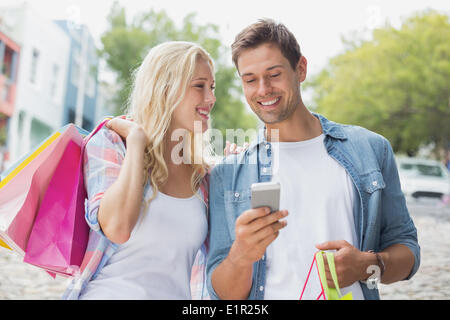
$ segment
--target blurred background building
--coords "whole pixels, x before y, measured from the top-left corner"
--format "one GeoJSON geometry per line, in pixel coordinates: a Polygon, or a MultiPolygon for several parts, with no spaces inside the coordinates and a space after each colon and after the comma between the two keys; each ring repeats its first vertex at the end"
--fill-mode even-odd
{"type": "Polygon", "coordinates": [[[7,139],[8,123],[13,114],[14,110],[16,94],[17,72],[17,68],[20,51],[20,46],[0,30],[0,172],[2,168],[1,165],[7,152],[6,143],[7,139]]]}
{"type": "Polygon", "coordinates": [[[107,111],[106,98],[99,98],[98,71],[98,58],[94,41],[87,27],[83,25],[76,25],[71,22],[62,20],[50,21],[41,17],[31,4],[25,3],[0,8],[0,172],[41,142],[54,131],[68,123],[73,123],[87,130],[91,130],[95,124],[107,111]],[[97,109],[98,100],[103,105],[97,109]]]}
{"type": "Polygon", "coordinates": [[[59,20],[54,23],[61,28],[70,40],[70,47],[68,53],[68,73],[65,81],[66,93],[64,101],[63,115],[62,119],[63,123],[75,123],[79,126],[87,130],[92,130],[94,124],[97,95],[98,59],[95,46],[94,41],[86,26],[75,25],[71,22],[63,20],[59,20]]]}

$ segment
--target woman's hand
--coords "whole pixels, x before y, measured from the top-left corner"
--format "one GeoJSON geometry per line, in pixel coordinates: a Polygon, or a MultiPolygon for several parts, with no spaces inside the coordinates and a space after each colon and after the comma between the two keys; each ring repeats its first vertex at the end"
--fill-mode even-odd
{"type": "Polygon", "coordinates": [[[149,144],[149,140],[144,130],[140,125],[135,122],[130,118],[126,118],[126,116],[120,116],[110,120],[105,124],[107,128],[114,131],[118,134],[125,140],[127,141],[127,144],[134,143],[143,146],[141,147],[145,147],[149,144]]]}
{"type": "Polygon", "coordinates": [[[231,144],[229,141],[226,141],[226,146],[224,149],[224,155],[227,156],[231,154],[238,154],[244,151],[248,148],[249,144],[246,142],[244,143],[242,147],[239,147],[234,143],[231,144]]]}

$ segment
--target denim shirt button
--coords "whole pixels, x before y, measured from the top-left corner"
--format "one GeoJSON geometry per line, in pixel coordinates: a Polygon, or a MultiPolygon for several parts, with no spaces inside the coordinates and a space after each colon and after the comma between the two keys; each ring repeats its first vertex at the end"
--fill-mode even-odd
{"type": "Polygon", "coordinates": [[[377,181],[373,181],[372,184],[373,186],[377,186],[378,184],[378,182],[377,181]]]}
{"type": "Polygon", "coordinates": [[[239,197],[239,193],[237,191],[234,195],[236,198],[239,197]]]}
{"type": "Polygon", "coordinates": [[[263,291],[264,289],[263,285],[262,287],[261,285],[259,288],[260,291],[263,291]]]}
{"type": "Polygon", "coordinates": [[[265,146],[266,149],[269,149],[270,147],[269,143],[268,145],[267,143],[265,146]]]}
{"type": "Polygon", "coordinates": [[[263,168],[262,171],[264,173],[268,172],[267,171],[267,168],[263,168]]]}

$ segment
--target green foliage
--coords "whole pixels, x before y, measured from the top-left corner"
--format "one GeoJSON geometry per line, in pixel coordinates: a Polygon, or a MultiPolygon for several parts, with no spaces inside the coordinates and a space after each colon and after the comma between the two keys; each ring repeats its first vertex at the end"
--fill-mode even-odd
{"type": "Polygon", "coordinates": [[[383,135],[389,139],[395,151],[414,154],[422,144],[434,143],[437,149],[445,149],[450,139],[450,94],[449,90],[450,68],[450,29],[449,16],[432,11],[427,11],[411,17],[405,21],[399,29],[388,26],[374,30],[371,40],[345,40],[346,48],[345,52],[331,59],[327,67],[309,81],[305,87],[314,89],[313,108],[335,121],[360,125],[383,135]]]}
{"type": "Polygon", "coordinates": [[[199,25],[195,23],[195,13],[188,14],[183,20],[179,29],[176,25],[164,11],[158,12],[151,10],[134,17],[132,23],[127,23],[125,10],[115,2],[108,17],[109,27],[102,37],[103,48],[100,53],[106,61],[109,68],[117,74],[117,83],[120,89],[114,101],[116,105],[116,115],[122,113],[130,92],[133,71],[138,67],[150,48],[162,42],[176,40],[191,41],[199,44],[209,52],[215,62],[216,74],[216,103],[212,113],[213,127],[225,132],[225,128],[241,128],[246,129],[256,127],[256,117],[251,113],[247,112],[241,98],[241,93],[234,68],[223,61],[230,60],[230,54],[227,49],[222,46],[218,36],[219,29],[217,25],[211,24],[199,25]]]}

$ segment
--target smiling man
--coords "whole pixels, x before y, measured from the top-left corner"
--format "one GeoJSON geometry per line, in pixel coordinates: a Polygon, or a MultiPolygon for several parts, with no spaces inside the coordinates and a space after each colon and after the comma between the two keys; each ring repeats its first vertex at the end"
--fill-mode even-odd
{"type": "MultiPolygon", "coordinates": [[[[311,113],[302,102],[300,86],[307,74],[307,63],[294,36],[285,26],[266,19],[249,26],[238,34],[232,46],[233,61],[241,77],[245,96],[251,108],[265,124],[265,130],[245,152],[228,157],[213,169],[210,182],[210,250],[207,267],[208,288],[213,299],[298,299],[304,284],[316,250],[333,250],[339,285],[344,293],[351,291],[354,299],[379,299],[378,291],[365,282],[371,274],[372,266],[377,266],[379,271],[377,275],[384,284],[411,278],[419,268],[420,254],[416,229],[406,207],[405,199],[401,191],[392,148],[385,138],[361,127],[337,124],[320,115],[311,113]],[[280,211],[270,213],[266,208],[251,209],[250,187],[253,182],[279,181],[281,185],[280,211]],[[278,140],[270,135],[277,129],[278,140]]],[[[308,283],[310,295],[306,294],[306,298],[313,299],[321,287],[317,278],[308,283]]],[[[329,286],[334,287],[327,268],[329,286]]]]}

